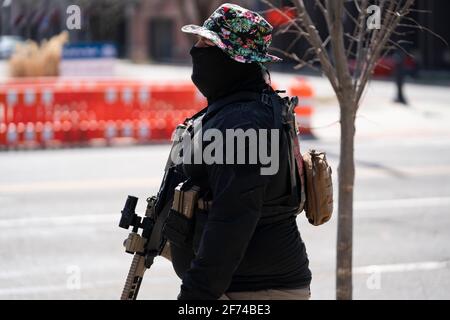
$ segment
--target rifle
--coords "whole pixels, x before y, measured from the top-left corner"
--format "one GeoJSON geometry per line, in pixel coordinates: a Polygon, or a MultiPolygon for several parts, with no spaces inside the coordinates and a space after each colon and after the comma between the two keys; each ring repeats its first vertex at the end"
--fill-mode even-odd
{"type": "MultiPolygon", "coordinates": [[[[161,255],[170,260],[170,248],[163,234],[163,228],[173,202],[175,188],[186,179],[182,171],[174,164],[170,155],[166,164],[162,182],[157,195],[147,198],[147,207],[144,218],[135,213],[138,198],[133,196],[128,196],[124,208],[121,212],[121,218],[118,226],[125,229],[132,227],[132,231],[124,242],[126,252],[134,255],[121,296],[121,300],[136,300],[145,271],[152,266],[156,256],[161,255]],[[139,235],[139,229],[143,230],[139,235]]],[[[173,142],[170,154],[178,151],[181,146],[182,136],[194,124],[190,120],[198,115],[196,115],[176,128],[173,138],[173,142]]]]}

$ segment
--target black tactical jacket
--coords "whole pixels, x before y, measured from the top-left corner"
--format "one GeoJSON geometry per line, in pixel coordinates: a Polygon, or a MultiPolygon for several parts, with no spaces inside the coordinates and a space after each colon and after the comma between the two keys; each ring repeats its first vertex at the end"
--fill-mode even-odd
{"type": "MultiPolygon", "coordinates": [[[[198,210],[195,215],[195,232],[192,243],[185,246],[172,245],[172,253],[174,268],[182,280],[180,299],[217,299],[226,292],[286,288],[300,288],[309,286],[311,278],[305,246],[301,238],[296,222],[296,214],[298,207],[297,191],[291,189],[286,138],[280,130],[279,141],[270,141],[268,147],[270,151],[270,143],[279,143],[279,169],[275,175],[261,175],[261,163],[253,164],[221,164],[183,165],[185,173],[212,197],[212,206],[208,212],[198,210]]],[[[209,106],[204,119],[211,117],[203,122],[203,132],[212,127],[224,133],[226,129],[272,129],[280,125],[274,119],[273,107],[264,103],[260,100],[248,99],[241,99],[217,108],[217,102],[209,106]]],[[[224,150],[225,156],[228,151],[224,150]]]]}

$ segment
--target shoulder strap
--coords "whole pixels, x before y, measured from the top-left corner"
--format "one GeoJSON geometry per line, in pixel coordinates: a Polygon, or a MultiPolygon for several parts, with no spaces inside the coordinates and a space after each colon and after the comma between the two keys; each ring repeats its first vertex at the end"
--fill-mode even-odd
{"type": "Polygon", "coordinates": [[[297,182],[300,182],[300,196],[299,194],[300,205],[299,212],[303,209],[305,198],[305,186],[303,168],[303,159],[301,154],[297,128],[294,109],[298,104],[298,97],[286,98],[282,98],[276,94],[277,92],[274,94],[270,94],[269,99],[270,103],[274,109],[275,123],[277,129],[281,126],[285,129],[288,137],[288,147],[289,155],[288,159],[290,168],[291,179],[291,188],[297,188],[297,182]],[[282,124],[278,123],[281,121],[282,124]]]}

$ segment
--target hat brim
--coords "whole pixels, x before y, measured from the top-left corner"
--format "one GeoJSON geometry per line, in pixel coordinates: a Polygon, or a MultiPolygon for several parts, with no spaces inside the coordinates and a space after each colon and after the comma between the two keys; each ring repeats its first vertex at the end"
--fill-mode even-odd
{"type": "MultiPolygon", "coordinates": [[[[213,42],[217,46],[225,52],[234,60],[238,62],[242,62],[246,63],[257,62],[255,61],[243,61],[239,58],[237,54],[233,54],[233,52],[228,50],[227,46],[223,43],[220,37],[217,33],[206,28],[205,27],[192,24],[182,26],[181,30],[182,32],[194,34],[201,36],[213,42]]],[[[279,62],[284,60],[276,56],[269,54],[258,55],[258,62],[279,62]]]]}

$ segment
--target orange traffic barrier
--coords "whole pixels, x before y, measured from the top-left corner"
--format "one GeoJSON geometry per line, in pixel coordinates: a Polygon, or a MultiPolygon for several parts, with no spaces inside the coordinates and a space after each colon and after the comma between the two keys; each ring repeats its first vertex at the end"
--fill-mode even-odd
{"type": "Polygon", "coordinates": [[[8,145],[7,140],[7,125],[4,123],[0,123],[0,149],[6,149],[8,145]]]}
{"type": "Polygon", "coordinates": [[[293,80],[293,82],[290,87],[290,96],[297,96],[299,100],[299,104],[295,110],[297,123],[300,133],[304,135],[313,135],[311,122],[313,113],[313,103],[314,93],[313,89],[309,83],[303,78],[298,77],[293,80]]]}
{"type": "Polygon", "coordinates": [[[111,143],[118,139],[126,139],[140,143],[155,141],[169,140],[173,131],[178,124],[194,114],[206,105],[206,100],[191,82],[163,83],[118,79],[108,80],[88,80],[47,78],[12,80],[0,85],[0,148],[33,147],[52,147],[76,145],[87,145],[96,142],[104,144],[111,143]]]}

